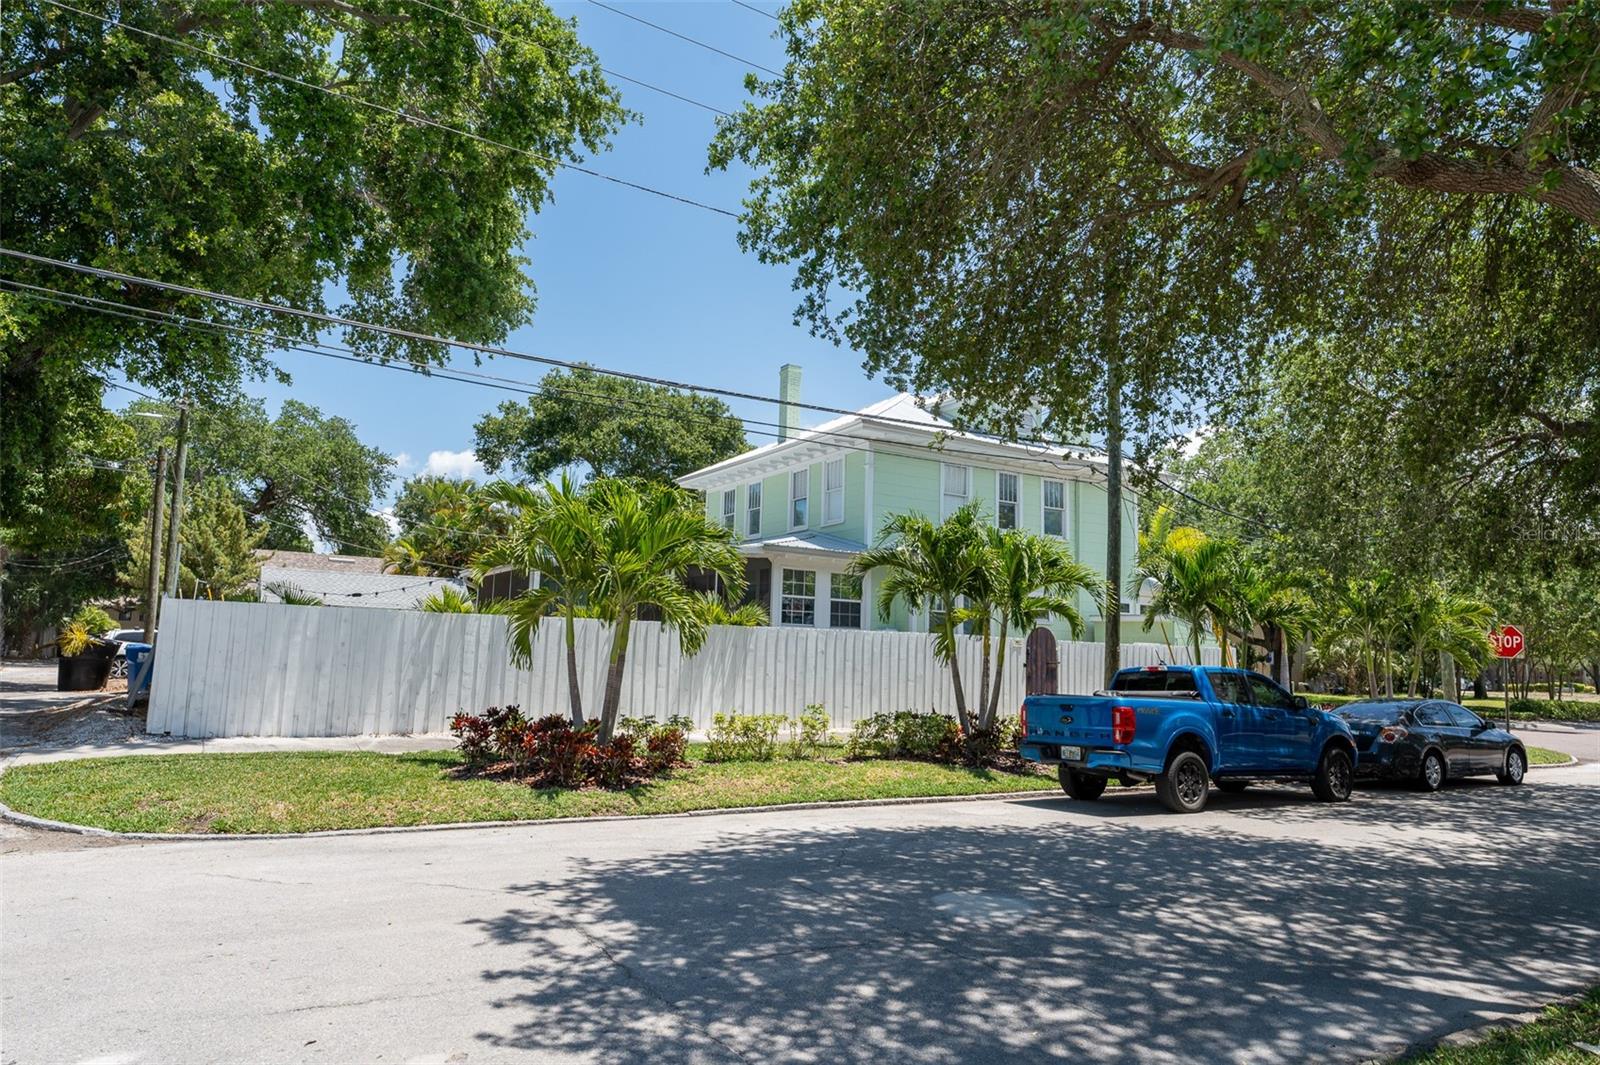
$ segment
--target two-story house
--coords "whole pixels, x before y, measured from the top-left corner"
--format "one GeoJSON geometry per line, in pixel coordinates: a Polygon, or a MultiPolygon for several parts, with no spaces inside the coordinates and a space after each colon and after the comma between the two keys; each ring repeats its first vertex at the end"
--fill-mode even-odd
{"type": "MultiPolygon", "coordinates": [[[[940,415],[904,393],[809,429],[797,428],[799,367],[784,366],[781,376],[780,440],[683,476],[680,484],[704,493],[708,516],[736,533],[747,562],[747,597],[766,606],[775,625],[926,631],[928,620],[897,603],[887,623],[876,615],[875,573],[864,582],[846,573],[851,560],[873,540],[890,514],[915,511],[937,521],[975,500],[988,521],[1062,538],[1079,561],[1105,572],[1107,501],[1104,458],[1088,451],[1044,448],[958,430],[940,415]]],[[[1123,588],[1132,572],[1138,521],[1133,499],[1123,497],[1123,588]]],[[[1135,603],[1124,603],[1120,622],[1125,640],[1146,639],[1135,603]]],[[[1080,609],[1090,624],[1086,639],[1101,638],[1106,621],[1085,597],[1080,609]]],[[[1055,624],[1056,635],[1066,636],[1065,625],[1055,624]]]]}

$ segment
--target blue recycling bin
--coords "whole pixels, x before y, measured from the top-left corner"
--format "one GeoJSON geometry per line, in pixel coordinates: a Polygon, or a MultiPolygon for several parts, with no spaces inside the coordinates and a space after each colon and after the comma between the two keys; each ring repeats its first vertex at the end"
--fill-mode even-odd
{"type": "Polygon", "coordinates": [[[124,653],[127,663],[128,695],[128,705],[132,705],[140,698],[148,698],[153,670],[153,645],[148,643],[130,642],[124,645],[124,653]]]}

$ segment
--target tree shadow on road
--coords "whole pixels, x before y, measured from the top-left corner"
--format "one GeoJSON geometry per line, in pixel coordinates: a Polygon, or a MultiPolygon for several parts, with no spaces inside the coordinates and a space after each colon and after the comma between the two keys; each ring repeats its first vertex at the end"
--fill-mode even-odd
{"type": "Polygon", "coordinates": [[[1358,1060],[1518,1009],[1594,980],[1600,952],[1600,810],[1589,787],[1462,787],[1432,797],[1365,788],[1352,803],[1330,808],[1296,788],[1213,797],[1232,817],[1201,823],[1164,814],[1148,793],[1110,794],[1098,804],[1013,800],[997,820],[988,805],[967,807],[972,824],[900,827],[887,817],[864,828],[783,829],[753,837],[749,824],[714,843],[637,860],[583,859],[566,878],[513,886],[528,902],[476,923],[492,944],[524,947],[528,963],[482,974],[506,1027],[482,1036],[493,1047],[655,1062],[746,1060],[917,1062],[1121,1060],[1146,1062],[1358,1060]]]}

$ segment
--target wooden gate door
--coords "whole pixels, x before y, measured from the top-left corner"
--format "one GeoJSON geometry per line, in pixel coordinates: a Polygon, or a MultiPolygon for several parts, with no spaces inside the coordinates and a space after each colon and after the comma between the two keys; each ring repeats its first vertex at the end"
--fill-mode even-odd
{"type": "Polygon", "coordinates": [[[1058,678],[1059,658],[1056,639],[1049,629],[1040,626],[1029,635],[1026,642],[1025,671],[1026,693],[1030,695],[1037,694],[1056,694],[1058,690],[1058,678]]]}

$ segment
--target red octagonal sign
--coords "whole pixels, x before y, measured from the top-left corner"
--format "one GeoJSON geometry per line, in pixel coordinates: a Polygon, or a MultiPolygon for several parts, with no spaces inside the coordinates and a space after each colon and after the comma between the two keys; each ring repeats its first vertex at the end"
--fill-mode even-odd
{"type": "Polygon", "coordinates": [[[1495,651],[1496,656],[1502,658],[1516,658],[1522,656],[1525,650],[1525,642],[1524,635],[1518,627],[1509,624],[1490,634],[1490,639],[1495,651]]]}

